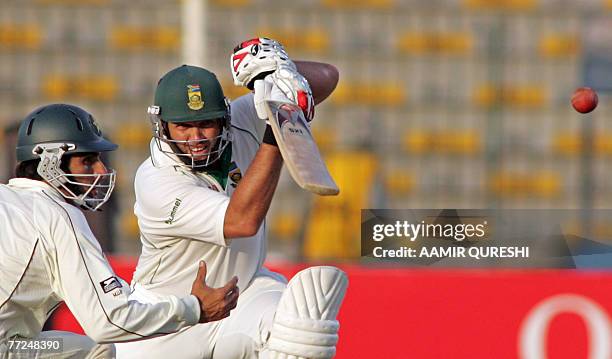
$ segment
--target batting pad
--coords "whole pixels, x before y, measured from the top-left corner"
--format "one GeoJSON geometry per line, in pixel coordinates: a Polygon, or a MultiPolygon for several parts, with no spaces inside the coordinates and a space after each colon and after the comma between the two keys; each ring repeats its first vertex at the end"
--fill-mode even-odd
{"type": "Polygon", "coordinates": [[[344,297],[348,283],[347,275],[337,268],[328,266],[320,266],[306,269],[296,274],[288,284],[279,302],[271,332],[267,344],[270,359],[329,359],[335,355],[339,324],[336,318],[344,297]]]}

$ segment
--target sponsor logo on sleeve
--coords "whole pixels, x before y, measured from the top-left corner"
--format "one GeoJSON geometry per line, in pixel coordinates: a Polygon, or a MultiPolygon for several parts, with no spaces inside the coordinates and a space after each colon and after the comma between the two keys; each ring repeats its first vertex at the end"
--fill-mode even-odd
{"type": "Polygon", "coordinates": [[[121,288],[122,286],[121,282],[114,276],[112,276],[100,282],[100,284],[104,292],[104,293],[108,293],[117,288],[121,288]]]}
{"type": "Polygon", "coordinates": [[[173,223],[175,219],[176,213],[182,201],[181,199],[177,198],[176,198],[171,212],[168,218],[164,223],[169,224],[169,225],[173,223]]]}

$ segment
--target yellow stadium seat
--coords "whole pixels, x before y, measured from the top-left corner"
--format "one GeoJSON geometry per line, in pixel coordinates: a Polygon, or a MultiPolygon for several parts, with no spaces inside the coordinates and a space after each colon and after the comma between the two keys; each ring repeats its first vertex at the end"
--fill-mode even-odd
{"type": "MultiPolygon", "coordinates": [[[[348,211],[330,209],[324,206],[325,213],[312,211],[309,219],[304,247],[304,256],[310,260],[319,260],[331,258],[358,258],[360,254],[359,251],[359,239],[354,237],[356,235],[347,229],[347,215],[352,218],[358,216],[358,212],[354,213],[348,213],[348,211]]],[[[357,225],[353,230],[359,229],[359,224],[352,220],[350,222],[357,225]]]]}
{"type": "Polygon", "coordinates": [[[415,129],[407,131],[403,141],[403,146],[406,151],[413,153],[459,154],[464,155],[472,155],[481,152],[483,146],[481,137],[478,132],[471,130],[434,130],[424,131],[415,129]]]}
{"type": "Polygon", "coordinates": [[[541,171],[534,173],[516,173],[502,172],[493,175],[490,180],[489,187],[492,192],[501,197],[532,197],[551,198],[556,196],[560,193],[561,187],[561,177],[557,173],[541,171]]]}
{"type": "Polygon", "coordinates": [[[536,8],[537,4],[537,0],[464,0],[463,5],[469,9],[478,10],[496,10],[515,11],[532,10],[536,8]]]}
{"type": "Polygon", "coordinates": [[[373,154],[366,152],[339,152],[328,155],[326,159],[329,169],[340,189],[340,195],[332,197],[315,197],[312,209],[307,223],[304,248],[304,255],[311,260],[329,258],[359,258],[360,220],[360,210],[367,207],[369,198],[377,167],[377,161],[373,154]]]}
{"type": "Polygon", "coordinates": [[[552,142],[553,150],[557,153],[565,155],[575,155],[581,152],[582,141],[580,140],[579,136],[574,133],[560,133],[555,136],[552,142]]]}
{"type": "Polygon", "coordinates": [[[120,223],[122,229],[125,237],[130,238],[135,238],[135,239],[139,238],[139,233],[140,235],[137,218],[133,213],[128,211],[123,215],[121,216],[120,223]]]}
{"type": "Polygon", "coordinates": [[[109,38],[109,45],[113,48],[123,50],[143,50],[172,51],[178,49],[180,42],[180,32],[178,28],[168,27],[145,27],[123,26],[119,26],[112,29],[109,38]]]}
{"type": "Polygon", "coordinates": [[[479,86],[474,92],[473,99],[474,104],[483,107],[488,107],[494,105],[498,100],[498,93],[497,89],[493,86],[489,84],[479,86]]]}
{"type": "Polygon", "coordinates": [[[288,52],[295,51],[300,51],[320,54],[325,52],[329,49],[330,43],[329,34],[323,29],[318,28],[302,29],[285,29],[261,28],[256,31],[257,36],[273,38],[281,43],[286,48],[288,52]]]}
{"type": "MultiPolygon", "coordinates": [[[[564,155],[572,156],[577,155],[582,153],[582,139],[580,134],[576,133],[565,132],[563,133],[556,134],[553,139],[552,144],[554,152],[564,155]]],[[[594,135],[592,145],[594,154],[604,156],[608,156],[612,155],[612,133],[599,133],[594,135]]]]}
{"type": "Polygon", "coordinates": [[[406,195],[410,193],[414,189],[415,185],[415,180],[413,176],[405,171],[397,170],[388,172],[385,176],[385,187],[388,192],[393,195],[406,195]]]}
{"type": "Polygon", "coordinates": [[[43,5],[89,5],[96,6],[105,5],[109,4],[111,0],[37,0],[36,2],[43,5]]]}
{"type": "Polygon", "coordinates": [[[62,98],[67,97],[70,90],[70,82],[68,78],[57,75],[50,75],[43,79],[42,89],[45,96],[52,99],[58,99],[62,98]]]}
{"type": "Polygon", "coordinates": [[[597,155],[612,155],[612,134],[606,133],[599,133],[595,135],[594,144],[594,150],[597,155]]]}
{"type": "Polygon", "coordinates": [[[533,181],[530,188],[532,193],[544,197],[552,197],[557,195],[560,191],[561,185],[560,180],[560,176],[555,173],[540,173],[532,178],[533,181]]]}
{"type": "Polygon", "coordinates": [[[397,107],[405,104],[407,97],[405,88],[395,83],[382,83],[378,82],[370,83],[353,83],[341,82],[332,95],[331,98],[332,103],[339,105],[347,105],[351,104],[358,105],[381,106],[388,106],[397,107]]]}
{"type": "Polygon", "coordinates": [[[546,89],[540,85],[511,85],[499,87],[499,88],[489,84],[485,84],[480,86],[474,91],[473,100],[476,105],[486,107],[496,105],[529,108],[536,108],[543,107],[548,101],[548,94],[546,89]]]}
{"type": "Polygon", "coordinates": [[[321,0],[322,5],[329,8],[340,9],[390,9],[395,4],[395,0],[321,0]]]}
{"type": "Polygon", "coordinates": [[[277,238],[284,240],[291,240],[297,238],[300,227],[300,222],[303,220],[296,215],[292,213],[282,213],[274,216],[271,223],[270,230],[273,235],[277,238]]]}
{"type": "Polygon", "coordinates": [[[239,97],[249,93],[251,91],[247,88],[242,86],[235,86],[232,79],[222,79],[224,80],[220,80],[223,90],[225,96],[230,99],[233,100],[239,97]]]}
{"type": "Polygon", "coordinates": [[[473,49],[473,38],[470,33],[448,32],[431,33],[413,32],[403,34],[399,39],[397,46],[400,52],[413,55],[418,54],[428,54],[432,53],[439,54],[458,55],[470,53],[473,49]]]}
{"type": "Polygon", "coordinates": [[[322,129],[316,126],[312,128],[313,136],[316,142],[318,147],[321,152],[327,152],[332,150],[335,148],[338,141],[337,138],[337,134],[333,128],[328,128],[322,129]]]}
{"type": "Polygon", "coordinates": [[[546,101],[546,92],[541,86],[535,85],[523,86],[509,87],[502,89],[502,101],[514,106],[535,107],[540,107],[544,105],[546,101]]]}
{"type": "Polygon", "coordinates": [[[415,130],[410,131],[404,136],[403,143],[404,150],[415,153],[424,153],[428,151],[431,147],[430,142],[430,138],[429,134],[424,131],[420,131],[415,129],[415,130]]]}
{"type": "Polygon", "coordinates": [[[87,99],[97,101],[110,101],[114,100],[118,92],[118,84],[116,78],[110,75],[80,75],[76,76],[48,75],[43,80],[41,89],[46,97],[53,99],[74,98],[87,99]]]}
{"type": "Polygon", "coordinates": [[[42,32],[39,26],[35,24],[0,24],[0,48],[34,50],[40,48],[42,41],[42,32]]]}
{"type": "Polygon", "coordinates": [[[223,7],[227,7],[236,8],[245,7],[251,4],[251,0],[213,0],[211,3],[216,6],[223,7]]]}
{"type": "Polygon", "coordinates": [[[540,39],[539,48],[540,55],[544,57],[553,58],[575,56],[580,50],[580,44],[578,39],[575,35],[559,34],[546,34],[540,39]]]}
{"type": "Polygon", "coordinates": [[[106,75],[94,75],[92,76],[86,76],[76,77],[73,84],[75,92],[81,97],[82,97],[94,100],[106,101],[110,101],[114,99],[118,90],[118,83],[114,77],[106,75]]]}
{"type": "Polygon", "coordinates": [[[117,142],[122,149],[140,149],[147,148],[152,136],[151,127],[143,123],[132,123],[124,121],[120,130],[115,131],[113,134],[113,140],[117,142]]]}

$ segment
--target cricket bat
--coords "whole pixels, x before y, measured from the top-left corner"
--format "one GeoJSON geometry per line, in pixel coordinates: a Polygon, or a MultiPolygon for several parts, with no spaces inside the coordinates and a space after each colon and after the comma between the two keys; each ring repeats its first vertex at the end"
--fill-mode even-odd
{"type": "Polygon", "coordinates": [[[321,156],[301,109],[292,103],[266,100],[266,107],[268,118],[284,161],[292,177],[299,186],[318,195],[335,195],[339,194],[339,189],[330,174],[321,156]]]}

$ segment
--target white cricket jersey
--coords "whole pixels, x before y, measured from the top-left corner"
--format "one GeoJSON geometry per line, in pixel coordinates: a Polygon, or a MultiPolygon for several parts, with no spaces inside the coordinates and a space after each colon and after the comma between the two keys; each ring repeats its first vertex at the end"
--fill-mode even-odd
{"type": "Polygon", "coordinates": [[[118,342],[174,332],[198,322],[200,310],[197,298],[190,295],[183,298],[169,297],[164,301],[154,305],[147,305],[128,300],[129,286],[115,275],[80,210],[66,201],[56,189],[43,182],[22,178],[10,179],[9,185],[0,185],[0,340],[18,336],[29,338],[38,336],[46,320],[61,301],[65,302],[89,337],[98,342],[118,342]]]}
{"type": "MultiPolygon", "coordinates": [[[[142,252],[134,275],[133,284],[138,292],[139,287],[161,294],[172,294],[189,293],[200,259],[207,263],[207,284],[214,287],[222,286],[235,275],[239,278],[238,287],[244,291],[264,262],[266,250],[265,235],[265,221],[253,237],[225,239],[223,233],[224,217],[230,198],[241,175],[245,174],[259,147],[265,124],[256,114],[251,93],[238,99],[231,104],[232,139],[232,164],[225,191],[213,177],[201,172],[194,172],[179,165],[180,161],[174,155],[160,152],[155,141],[151,141],[151,156],[139,167],[135,179],[136,202],[134,211],[137,217],[141,234],[142,252]]],[[[162,142],[168,151],[169,146],[162,142]]]]}

